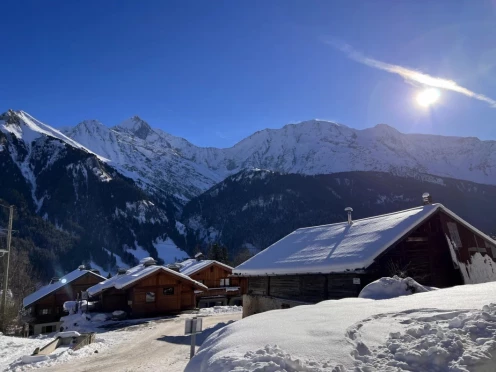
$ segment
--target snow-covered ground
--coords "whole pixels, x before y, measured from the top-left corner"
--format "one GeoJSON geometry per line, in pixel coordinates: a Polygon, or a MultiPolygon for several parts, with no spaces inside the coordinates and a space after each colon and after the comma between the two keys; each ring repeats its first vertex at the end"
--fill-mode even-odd
{"type": "MultiPolygon", "coordinates": [[[[84,347],[77,351],[66,348],[59,348],[45,360],[31,363],[23,363],[23,357],[30,356],[37,347],[41,348],[53,340],[56,334],[45,335],[32,338],[11,337],[0,335],[0,371],[23,371],[35,369],[58,370],[75,370],[74,365],[86,366],[86,358],[96,365],[105,364],[108,368],[97,368],[98,371],[112,370],[111,361],[119,359],[126,363],[126,357],[119,351],[135,348],[139,343],[151,345],[160,337],[167,338],[171,343],[180,345],[168,345],[161,341],[154,346],[157,350],[161,347],[167,348],[167,353],[158,353],[157,359],[153,360],[148,356],[146,361],[139,361],[139,355],[134,355],[132,359],[127,362],[153,366],[158,370],[163,367],[172,372],[183,370],[188,361],[189,351],[187,336],[181,336],[184,332],[184,319],[196,315],[192,313],[173,317],[128,320],[124,321],[108,321],[112,314],[74,314],[61,318],[64,322],[63,326],[67,331],[90,332],[96,332],[96,342],[84,347]],[[169,366],[159,359],[161,354],[171,365],[169,366]]],[[[211,309],[201,309],[198,315],[209,318],[203,321],[205,332],[197,336],[197,346],[212,333],[232,321],[240,319],[242,307],[234,306],[219,306],[211,309]]]]}
{"type": "Polygon", "coordinates": [[[285,310],[275,310],[251,316],[214,333],[204,342],[202,347],[186,368],[186,372],[260,371],[313,372],[374,371],[420,371],[483,372],[496,371],[496,304],[496,282],[461,286],[382,300],[359,298],[325,301],[315,305],[301,306],[285,310]]]}
{"type": "Polygon", "coordinates": [[[223,314],[232,313],[241,313],[243,309],[242,306],[216,306],[208,308],[203,308],[199,310],[199,314],[200,316],[211,315],[223,314]]]}

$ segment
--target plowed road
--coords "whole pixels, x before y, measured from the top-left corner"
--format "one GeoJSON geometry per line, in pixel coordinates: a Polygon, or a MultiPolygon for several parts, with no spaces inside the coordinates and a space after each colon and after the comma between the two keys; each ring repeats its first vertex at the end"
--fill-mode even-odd
{"type": "MultiPolygon", "coordinates": [[[[184,336],[184,317],[159,321],[155,327],[144,332],[140,332],[134,337],[99,353],[84,358],[71,360],[67,363],[56,364],[45,369],[39,369],[36,371],[65,372],[69,371],[74,372],[90,371],[107,372],[161,371],[168,372],[182,372],[189,360],[190,344],[190,336],[184,336]]],[[[197,335],[197,346],[201,344],[210,334],[231,322],[241,319],[241,314],[235,313],[231,314],[203,317],[203,324],[204,332],[197,335]]]]}

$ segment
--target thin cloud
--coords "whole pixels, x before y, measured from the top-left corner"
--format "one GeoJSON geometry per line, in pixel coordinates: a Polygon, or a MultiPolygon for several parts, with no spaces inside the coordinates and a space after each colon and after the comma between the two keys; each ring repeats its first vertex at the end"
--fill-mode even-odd
{"type": "Polygon", "coordinates": [[[431,76],[402,66],[387,63],[370,58],[355,50],[349,44],[333,41],[326,41],[326,43],[345,53],[349,58],[368,66],[401,76],[408,82],[416,82],[428,86],[453,91],[467,96],[487,103],[493,107],[496,107],[496,100],[481,94],[476,93],[459,85],[454,81],[431,76]]]}

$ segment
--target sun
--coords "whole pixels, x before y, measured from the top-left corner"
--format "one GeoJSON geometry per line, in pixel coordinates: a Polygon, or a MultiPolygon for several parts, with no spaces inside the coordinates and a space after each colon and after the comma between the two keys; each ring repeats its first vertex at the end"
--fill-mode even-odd
{"type": "Polygon", "coordinates": [[[416,97],[417,102],[421,105],[421,106],[426,107],[430,106],[436,102],[437,102],[440,96],[440,92],[438,89],[434,88],[428,88],[418,93],[416,97]]]}

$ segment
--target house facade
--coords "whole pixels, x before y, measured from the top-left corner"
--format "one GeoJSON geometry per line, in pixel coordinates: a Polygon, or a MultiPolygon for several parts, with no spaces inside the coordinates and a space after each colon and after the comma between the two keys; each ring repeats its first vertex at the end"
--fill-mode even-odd
{"type": "Polygon", "coordinates": [[[463,284],[484,282],[496,280],[496,242],[441,204],[428,204],[421,207],[380,216],[342,223],[299,229],[274,244],[234,269],[234,275],[248,279],[247,294],[244,298],[243,316],[274,309],[293,307],[301,304],[316,303],[323,300],[357,296],[365,285],[382,277],[395,275],[410,276],[421,284],[440,288],[463,284]]]}
{"type": "Polygon", "coordinates": [[[60,317],[64,316],[63,307],[64,302],[81,299],[81,294],[89,288],[105,279],[96,272],[87,270],[82,266],[76,270],[59,278],[52,279],[51,283],[41,288],[23,299],[23,306],[29,318],[29,330],[30,334],[35,335],[54,332],[59,330],[61,324],[60,317]]]}
{"type": "Polygon", "coordinates": [[[99,301],[99,311],[112,312],[118,310],[124,311],[131,317],[142,317],[177,313],[184,310],[196,308],[195,291],[207,290],[206,286],[182,274],[165,267],[157,265],[151,257],[141,260],[139,265],[118,274],[88,289],[88,295],[94,300],[99,301]]]}
{"type": "Polygon", "coordinates": [[[208,291],[196,291],[196,306],[201,308],[206,307],[232,305],[242,305],[242,296],[246,291],[246,279],[232,276],[233,271],[232,267],[214,260],[203,260],[199,257],[194,259],[189,259],[180,263],[176,264],[180,273],[184,274],[208,287],[208,291]]]}

